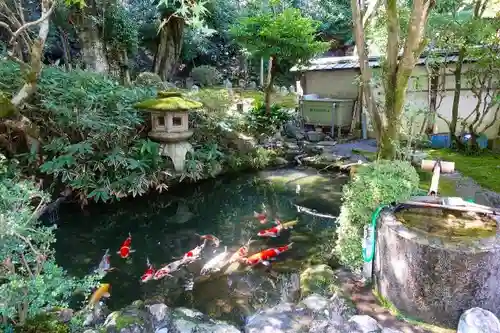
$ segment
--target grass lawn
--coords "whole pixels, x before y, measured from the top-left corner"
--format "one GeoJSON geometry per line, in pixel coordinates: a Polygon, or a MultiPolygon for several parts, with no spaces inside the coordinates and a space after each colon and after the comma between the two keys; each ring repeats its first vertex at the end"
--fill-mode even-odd
{"type": "MultiPolygon", "coordinates": [[[[439,191],[440,195],[445,196],[457,196],[456,186],[456,182],[454,180],[441,177],[439,183],[439,191]]],[[[432,177],[432,173],[416,169],[419,175],[420,181],[419,188],[427,192],[430,186],[432,177]]],[[[354,149],[353,152],[361,155],[365,157],[370,161],[374,161],[376,157],[376,153],[360,150],[354,149]]]]}
{"type": "Polygon", "coordinates": [[[500,193],[500,154],[490,153],[485,153],[478,156],[472,156],[464,155],[450,149],[430,150],[426,150],[433,159],[439,158],[444,161],[455,162],[455,169],[464,175],[474,179],[477,183],[483,187],[500,193]]]}

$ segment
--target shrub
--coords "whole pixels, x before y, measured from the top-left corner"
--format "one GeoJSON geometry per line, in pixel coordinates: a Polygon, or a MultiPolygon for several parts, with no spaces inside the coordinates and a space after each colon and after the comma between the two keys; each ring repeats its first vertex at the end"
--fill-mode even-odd
{"type": "Polygon", "coordinates": [[[134,81],[133,84],[138,87],[153,87],[157,89],[162,89],[164,88],[164,84],[161,79],[160,76],[154,73],[150,72],[143,72],[139,74],[138,75],[134,81]]]}
{"type": "Polygon", "coordinates": [[[92,287],[96,285],[96,275],[81,280],[67,276],[66,272],[55,263],[54,252],[51,246],[55,241],[54,232],[55,226],[50,227],[44,226],[38,221],[38,215],[49,199],[44,193],[39,191],[31,182],[21,179],[17,171],[17,165],[7,161],[4,156],[0,156],[0,210],[2,214],[0,218],[0,318],[2,323],[17,323],[22,325],[30,318],[39,314],[52,307],[67,307],[71,297],[76,290],[82,290],[88,293],[92,287]]]}
{"type": "Polygon", "coordinates": [[[207,65],[203,65],[198,67],[193,68],[191,72],[191,76],[195,82],[203,86],[211,86],[215,85],[219,83],[221,78],[221,74],[219,72],[215,67],[207,65]]]}
{"type": "Polygon", "coordinates": [[[292,118],[291,114],[279,104],[272,104],[269,115],[266,111],[265,104],[261,103],[255,103],[253,108],[249,112],[246,117],[247,124],[250,131],[260,134],[262,133],[267,134],[273,134],[286,122],[292,118]]]}
{"type": "Polygon", "coordinates": [[[226,113],[230,107],[232,103],[232,99],[227,90],[225,89],[200,89],[192,98],[199,101],[203,104],[205,109],[210,112],[221,112],[226,113]]]}
{"type": "Polygon", "coordinates": [[[362,239],[364,226],[370,223],[372,214],[379,205],[406,200],[418,190],[419,178],[417,171],[409,162],[399,161],[379,161],[359,169],[350,183],[344,186],[341,212],[339,218],[338,238],[336,245],[336,253],[341,263],[355,270],[360,269],[362,265],[362,239]]]}
{"type": "MultiPolygon", "coordinates": [[[[27,116],[41,128],[44,157],[44,163],[39,167],[43,173],[51,175],[74,190],[83,204],[89,199],[106,201],[128,195],[139,195],[145,193],[152,187],[163,188],[165,183],[165,161],[158,153],[159,145],[143,138],[147,132],[143,132],[147,115],[134,109],[132,104],[155,95],[155,90],[150,88],[128,88],[105,76],[85,71],[77,70],[65,72],[57,68],[45,68],[42,73],[35,98],[31,101],[33,112],[26,112],[27,116]]],[[[6,66],[0,65],[0,86],[5,86],[10,94],[21,85],[15,79],[19,74],[19,67],[7,61],[6,66]]],[[[30,153],[23,156],[32,167],[37,167],[36,155],[30,153]]]]}

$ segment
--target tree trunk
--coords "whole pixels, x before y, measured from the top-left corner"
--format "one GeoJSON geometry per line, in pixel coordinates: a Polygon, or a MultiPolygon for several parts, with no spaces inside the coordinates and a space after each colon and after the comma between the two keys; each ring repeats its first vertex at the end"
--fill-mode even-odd
{"type": "Polygon", "coordinates": [[[463,64],[465,57],[466,52],[465,48],[461,48],[459,52],[458,58],[455,67],[454,75],[455,81],[454,95],[452,107],[452,117],[450,122],[449,129],[450,135],[452,139],[452,142],[456,144],[458,148],[463,148],[463,145],[460,141],[456,134],[458,119],[459,108],[460,102],[461,92],[462,70],[463,64]]]}
{"type": "Polygon", "coordinates": [[[70,48],[67,34],[61,29],[57,29],[59,30],[59,36],[63,53],[63,57],[65,69],[66,71],[70,71],[71,69],[71,59],[70,48]]]}
{"type": "Polygon", "coordinates": [[[173,16],[171,16],[163,26],[160,32],[159,40],[156,55],[155,53],[155,58],[153,71],[160,76],[162,80],[167,81],[175,74],[175,69],[181,54],[184,32],[184,27],[185,23],[184,19],[173,16]]]}
{"type": "Polygon", "coordinates": [[[433,134],[434,132],[435,123],[437,111],[437,102],[439,86],[439,67],[435,66],[431,67],[429,82],[429,111],[427,124],[426,131],[427,134],[433,134]]]}
{"type": "Polygon", "coordinates": [[[85,18],[84,22],[78,32],[79,37],[82,45],[82,57],[87,69],[99,73],[108,73],[109,69],[109,64],[107,59],[105,46],[100,36],[98,28],[91,22],[90,18],[85,18]]]}
{"type": "Polygon", "coordinates": [[[269,66],[268,71],[267,84],[265,90],[265,103],[266,113],[269,114],[271,113],[271,98],[273,91],[273,85],[275,77],[277,72],[276,59],[275,57],[270,57],[269,60],[269,66]]]}
{"type": "Polygon", "coordinates": [[[364,33],[363,19],[359,5],[358,0],[351,0],[351,5],[353,20],[353,34],[355,37],[357,56],[358,55],[364,99],[365,99],[367,110],[370,117],[374,124],[375,135],[378,143],[380,144],[380,132],[383,125],[383,121],[377,107],[375,98],[371,84],[372,74],[369,65],[365,42],[364,33]]]}
{"type": "MultiPolygon", "coordinates": [[[[42,60],[43,50],[49,31],[50,16],[54,8],[54,4],[49,0],[41,0],[41,16],[39,20],[24,24],[18,31],[25,30],[30,26],[38,24],[39,26],[38,36],[30,47],[30,63],[29,70],[26,74],[26,79],[24,85],[10,101],[7,107],[13,111],[10,119],[4,119],[3,122],[7,127],[21,131],[24,135],[29,148],[38,152],[40,147],[39,136],[39,130],[37,126],[32,123],[30,119],[23,115],[20,111],[28,99],[35,93],[37,86],[37,82],[42,69],[42,60]]],[[[13,42],[16,43],[16,36],[13,36],[13,42]]]]}
{"type": "Polygon", "coordinates": [[[400,45],[399,20],[398,9],[396,0],[387,0],[386,4],[387,18],[387,28],[388,38],[386,55],[387,59],[384,69],[385,110],[387,123],[381,134],[379,150],[379,158],[386,159],[395,159],[399,142],[399,134],[401,126],[401,118],[405,102],[408,84],[412,71],[426,44],[424,33],[427,22],[430,6],[434,4],[429,0],[414,0],[403,53],[401,59],[398,59],[400,45]]]}
{"type": "Polygon", "coordinates": [[[131,84],[131,80],[129,66],[129,61],[127,51],[123,51],[122,55],[121,64],[121,76],[123,85],[128,86],[132,85],[131,84]]]}

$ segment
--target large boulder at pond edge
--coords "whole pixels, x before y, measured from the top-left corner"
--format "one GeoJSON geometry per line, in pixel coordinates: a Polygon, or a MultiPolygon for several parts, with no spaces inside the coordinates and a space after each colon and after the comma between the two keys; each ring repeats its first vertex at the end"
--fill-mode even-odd
{"type": "Polygon", "coordinates": [[[221,321],[217,321],[210,318],[199,311],[185,308],[180,308],[172,309],[161,303],[150,305],[146,307],[142,306],[139,302],[135,302],[134,304],[119,311],[115,311],[108,316],[102,330],[108,333],[210,333],[242,333],[236,327],[221,321]]]}
{"type": "Polygon", "coordinates": [[[500,322],[496,316],[491,312],[478,307],[474,307],[464,312],[460,317],[457,330],[457,333],[500,333],[500,322]]]}
{"type": "Polygon", "coordinates": [[[288,333],[307,332],[316,333],[329,332],[362,333],[363,331],[358,330],[356,323],[348,321],[343,310],[339,312],[336,303],[338,300],[336,296],[329,299],[317,294],[312,294],[297,305],[290,303],[282,303],[273,307],[262,310],[247,319],[245,330],[246,333],[288,333]]]}
{"type": "Polygon", "coordinates": [[[171,324],[170,329],[168,333],[174,332],[177,333],[240,333],[241,331],[234,326],[230,325],[225,322],[211,319],[202,313],[196,310],[184,308],[177,308],[172,311],[171,324]]]}
{"type": "Polygon", "coordinates": [[[301,293],[303,297],[311,294],[316,293],[322,295],[330,295],[333,293],[333,289],[337,282],[335,275],[331,267],[327,265],[323,264],[310,267],[301,272],[300,277],[300,283],[301,293]]]}
{"type": "Polygon", "coordinates": [[[105,332],[110,333],[147,333],[154,332],[153,323],[150,314],[140,301],[136,301],[131,305],[119,311],[115,311],[108,315],[103,326],[105,332]]]}

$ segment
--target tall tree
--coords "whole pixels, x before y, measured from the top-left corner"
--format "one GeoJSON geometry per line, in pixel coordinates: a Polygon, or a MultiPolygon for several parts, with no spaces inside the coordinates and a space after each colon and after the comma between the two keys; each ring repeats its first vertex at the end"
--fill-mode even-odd
{"type": "Polygon", "coordinates": [[[190,25],[195,28],[200,29],[205,29],[202,25],[202,18],[207,11],[206,7],[207,1],[175,0],[160,0],[159,7],[161,17],[161,21],[158,34],[157,49],[155,54],[153,71],[159,75],[163,80],[167,80],[173,75],[181,55],[184,34],[186,25],[190,25]]]}
{"type": "Polygon", "coordinates": [[[386,46],[385,56],[382,61],[382,78],[385,96],[384,97],[383,109],[377,106],[374,99],[371,83],[372,76],[367,57],[363,22],[367,19],[363,15],[368,15],[356,0],[351,0],[351,6],[353,14],[354,32],[359,59],[362,81],[365,88],[365,98],[373,121],[375,126],[378,139],[378,152],[379,158],[392,159],[396,156],[402,114],[405,103],[407,87],[413,68],[427,44],[425,32],[430,11],[435,5],[434,0],[412,0],[410,16],[405,34],[401,32],[401,26],[404,26],[397,0],[386,0],[384,4],[386,34],[387,38],[385,42],[386,46]],[[402,48],[402,56],[399,55],[402,48]]]}
{"type": "Polygon", "coordinates": [[[297,63],[306,63],[314,56],[328,48],[328,43],[321,42],[316,40],[317,28],[319,23],[302,15],[299,9],[289,8],[276,15],[272,13],[266,13],[253,17],[246,18],[232,28],[232,32],[238,42],[247,49],[256,57],[262,57],[265,59],[270,59],[269,73],[265,89],[265,103],[267,112],[270,113],[273,84],[280,67],[289,68],[297,63]]]}

